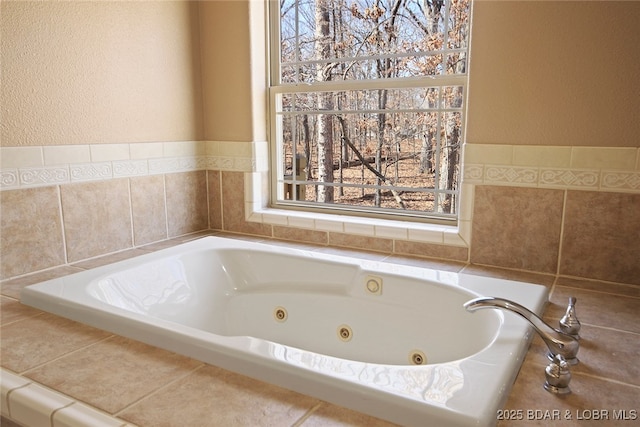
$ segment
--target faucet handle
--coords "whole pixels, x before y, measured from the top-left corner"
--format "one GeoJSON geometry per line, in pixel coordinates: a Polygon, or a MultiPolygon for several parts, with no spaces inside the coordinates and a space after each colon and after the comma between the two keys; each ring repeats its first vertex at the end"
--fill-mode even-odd
{"type": "Polygon", "coordinates": [[[567,308],[564,316],[560,319],[559,324],[559,329],[563,332],[572,336],[577,339],[580,339],[579,333],[581,325],[577,317],[575,307],[577,299],[573,296],[569,298],[569,304],[567,308]]]}
{"type": "Polygon", "coordinates": [[[545,369],[545,374],[546,380],[544,385],[544,389],[554,394],[568,394],[572,392],[569,387],[569,383],[571,379],[571,374],[568,363],[563,356],[558,354],[554,357],[552,361],[545,369]]]}

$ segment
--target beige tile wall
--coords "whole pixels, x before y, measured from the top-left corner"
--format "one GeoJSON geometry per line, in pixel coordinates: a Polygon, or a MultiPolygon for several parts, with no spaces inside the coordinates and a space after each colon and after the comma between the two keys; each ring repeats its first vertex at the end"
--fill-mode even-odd
{"type": "Polygon", "coordinates": [[[500,186],[476,186],[472,244],[470,262],[483,264],[624,283],[640,284],[640,194],[567,190],[541,189],[500,186]]]}
{"type": "Polygon", "coordinates": [[[65,185],[60,187],[61,196],[60,205],[61,205],[68,262],[73,262],[132,247],[131,200],[129,196],[129,183],[127,179],[115,179],[115,180],[65,185]]]}
{"type": "Polygon", "coordinates": [[[212,229],[223,229],[222,218],[222,199],[221,176],[221,171],[211,171],[207,171],[209,207],[209,224],[212,229]]]}
{"type": "Polygon", "coordinates": [[[66,263],[65,248],[63,242],[62,222],[59,198],[59,189],[55,187],[45,187],[15,191],[0,192],[0,210],[1,219],[0,242],[1,266],[0,277],[5,278],[39,270],[66,263]]]}
{"type": "MultiPolygon", "coordinates": [[[[136,144],[130,145],[124,160],[110,161],[98,157],[88,170],[107,163],[111,172],[107,177],[84,175],[81,182],[72,181],[37,183],[21,178],[1,192],[2,222],[0,245],[2,252],[2,279],[13,277],[206,229],[213,229],[320,245],[361,249],[387,254],[394,253],[625,283],[640,284],[640,168],[640,150],[632,148],[538,147],[476,145],[466,146],[464,184],[472,196],[467,200],[465,217],[471,225],[468,247],[412,240],[405,230],[375,227],[367,223],[357,224],[328,223],[304,217],[285,217],[267,222],[247,221],[252,204],[246,202],[257,192],[264,191],[255,171],[263,161],[250,144],[215,142],[153,145],[163,157],[147,159],[134,158],[136,144]],[[142,176],[120,176],[117,171],[128,170],[138,162],[145,163],[142,176]]],[[[4,150],[3,171],[21,177],[29,171],[34,159],[43,157],[41,151],[4,150]]],[[[44,164],[43,179],[50,177],[55,167],[44,164]]],[[[73,171],[77,164],[61,166],[74,177],[73,171]]]]}
{"type": "Polygon", "coordinates": [[[166,193],[164,176],[160,175],[155,176],[135,177],[130,179],[130,185],[132,209],[133,235],[135,245],[143,245],[168,238],[167,223],[166,200],[165,195],[166,193]]]}
{"type": "Polygon", "coordinates": [[[640,284],[640,149],[631,147],[580,147],[468,144],[465,148],[464,180],[475,187],[470,262],[624,283],[640,284]]]}
{"type": "Polygon", "coordinates": [[[208,215],[206,171],[191,171],[172,174],[119,179],[4,191],[0,192],[2,222],[0,236],[0,249],[2,257],[0,278],[4,279],[131,248],[137,246],[209,228],[208,215]]]}
{"type": "Polygon", "coordinates": [[[224,230],[241,233],[265,236],[272,236],[272,226],[265,224],[245,221],[245,185],[243,172],[221,171],[221,178],[222,208],[222,222],[224,230]]]}
{"type": "Polygon", "coordinates": [[[206,171],[195,171],[176,174],[171,174],[165,175],[167,203],[167,224],[169,236],[178,236],[206,229],[209,227],[208,220],[208,204],[206,176],[206,171]]]}
{"type": "Polygon", "coordinates": [[[563,196],[563,190],[490,186],[476,186],[475,195],[473,229],[473,237],[471,249],[471,262],[548,273],[556,273],[558,264],[559,244],[561,232],[563,196]]]}
{"type": "Polygon", "coordinates": [[[640,194],[612,193],[605,193],[586,191],[567,191],[564,227],[561,249],[560,273],[564,275],[602,279],[616,282],[640,284],[640,194]]]}

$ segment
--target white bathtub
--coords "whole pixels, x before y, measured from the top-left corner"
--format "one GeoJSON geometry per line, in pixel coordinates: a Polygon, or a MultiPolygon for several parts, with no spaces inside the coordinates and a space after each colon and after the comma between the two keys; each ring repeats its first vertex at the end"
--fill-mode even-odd
{"type": "Polygon", "coordinates": [[[501,408],[521,364],[530,339],[530,331],[525,321],[512,314],[489,310],[469,314],[462,303],[478,296],[500,296],[520,303],[540,315],[549,295],[544,286],[351,258],[216,237],[208,237],[165,250],[27,287],[22,292],[22,303],[162,348],[403,425],[475,426],[495,424],[497,410],[501,408]]]}

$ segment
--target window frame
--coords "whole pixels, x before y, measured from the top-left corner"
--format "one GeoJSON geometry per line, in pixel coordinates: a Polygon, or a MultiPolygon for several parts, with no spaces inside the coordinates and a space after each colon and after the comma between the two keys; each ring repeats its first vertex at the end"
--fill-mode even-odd
{"type": "MultiPolygon", "coordinates": [[[[463,203],[462,198],[462,183],[463,147],[465,141],[468,98],[470,37],[467,41],[466,54],[467,67],[464,74],[455,74],[433,75],[415,77],[362,80],[346,80],[320,81],[312,84],[300,83],[280,83],[281,58],[280,51],[280,13],[277,0],[267,0],[267,60],[268,64],[267,87],[267,120],[269,156],[269,179],[268,202],[269,208],[302,213],[315,213],[329,216],[334,215],[338,217],[351,216],[364,219],[379,219],[403,222],[407,221],[411,222],[440,225],[457,226],[460,219],[460,207],[463,203]],[[279,178],[282,160],[279,156],[280,131],[278,99],[281,94],[331,91],[418,88],[443,88],[452,86],[462,87],[463,106],[458,110],[461,117],[461,136],[459,149],[458,177],[455,190],[438,190],[434,188],[434,192],[452,192],[455,196],[456,208],[453,214],[441,214],[429,212],[393,210],[345,205],[331,204],[327,206],[319,206],[313,202],[293,201],[278,199],[279,187],[282,183],[279,178]]],[[[461,49],[444,49],[434,53],[446,55],[452,52],[459,52],[461,49]]],[[[447,108],[439,108],[433,111],[440,113],[446,112],[447,108]]],[[[471,20],[472,5],[469,11],[469,20],[471,20]]]]}

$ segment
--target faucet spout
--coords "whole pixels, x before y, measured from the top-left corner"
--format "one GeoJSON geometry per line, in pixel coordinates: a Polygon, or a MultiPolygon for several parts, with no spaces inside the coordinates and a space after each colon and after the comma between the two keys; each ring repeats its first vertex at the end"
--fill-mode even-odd
{"type": "Polygon", "coordinates": [[[469,301],[464,304],[466,310],[472,312],[477,310],[486,308],[501,309],[515,313],[527,320],[541,337],[546,344],[549,350],[549,358],[552,359],[556,355],[562,355],[568,363],[573,365],[578,363],[577,355],[579,348],[579,341],[570,335],[553,328],[547,324],[537,315],[521,305],[512,301],[504,299],[492,297],[480,297],[469,301]]]}

